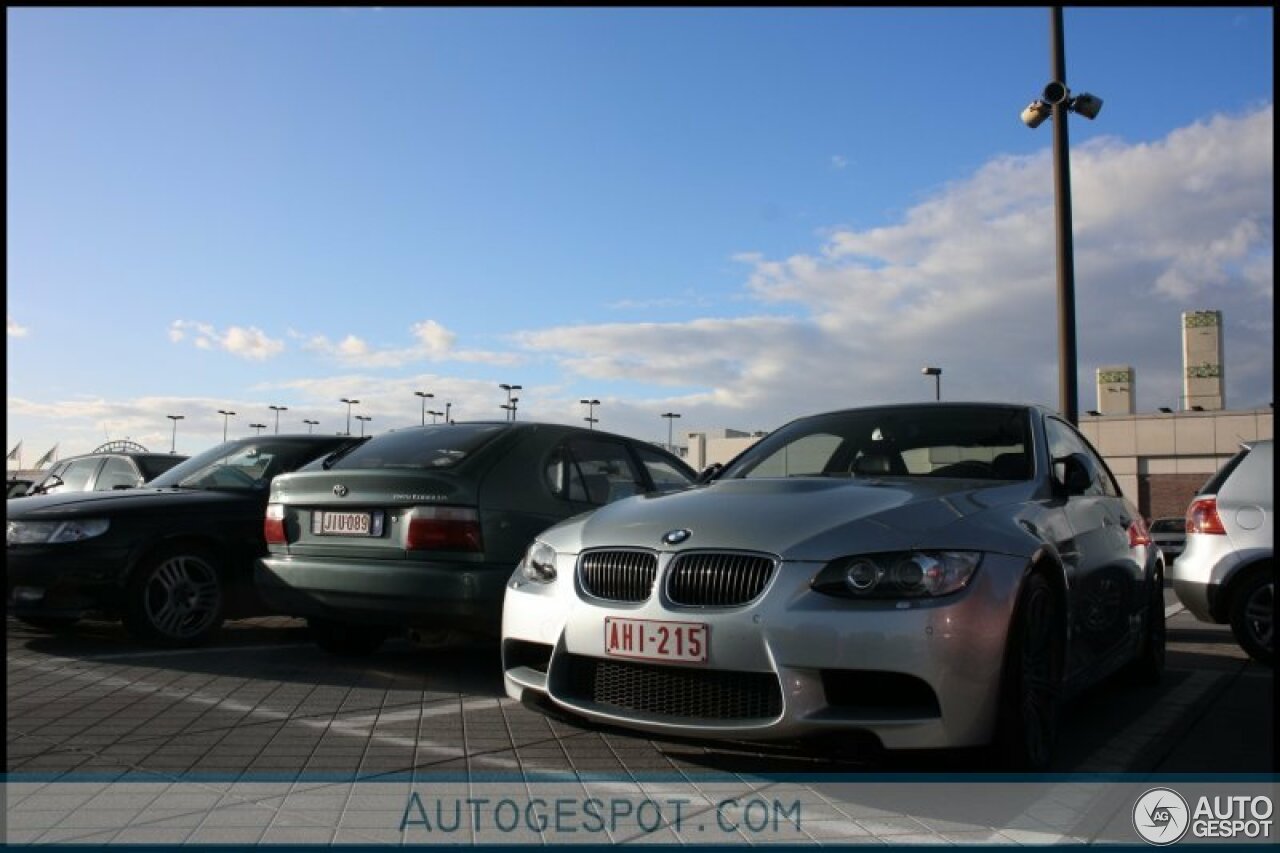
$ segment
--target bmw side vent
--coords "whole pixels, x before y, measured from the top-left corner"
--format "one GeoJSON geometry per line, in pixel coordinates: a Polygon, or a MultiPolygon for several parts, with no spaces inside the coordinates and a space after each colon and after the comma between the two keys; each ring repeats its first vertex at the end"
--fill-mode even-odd
{"type": "Polygon", "coordinates": [[[777,563],[773,557],[755,554],[733,553],[691,552],[678,555],[667,570],[666,593],[674,604],[713,607],[727,607],[744,605],[756,599],[764,590],[773,576],[777,563]]]}
{"type": "Polygon", "coordinates": [[[619,602],[642,602],[648,599],[652,591],[657,567],[656,553],[643,551],[593,551],[581,555],[579,563],[579,579],[584,591],[595,598],[619,602]]]}

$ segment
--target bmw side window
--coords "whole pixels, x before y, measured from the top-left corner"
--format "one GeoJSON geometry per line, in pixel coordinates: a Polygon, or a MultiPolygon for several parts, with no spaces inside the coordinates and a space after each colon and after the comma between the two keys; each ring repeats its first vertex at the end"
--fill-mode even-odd
{"type": "MultiPolygon", "coordinates": [[[[1090,485],[1084,495],[1118,497],[1120,493],[1117,485],[1105,464],[1083,437],[1067,424],[1055,419],[1048,419],[1046,423],[1047,438],[1051,456],[1055,459],[1075,453],[1083,454],[1089,470],[1090,485]]],[[[1059,474],[1055,464],[1055,477],[1059,474]]]]}

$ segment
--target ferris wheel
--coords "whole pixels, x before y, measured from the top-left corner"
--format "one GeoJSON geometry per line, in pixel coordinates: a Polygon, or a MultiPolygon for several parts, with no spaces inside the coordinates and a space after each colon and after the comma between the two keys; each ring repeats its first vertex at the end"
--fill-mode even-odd
{"type": "Polygon", "coordinates": [[[144,453],[148,452],[144,446],[136,442],[128,440],[114,440],[103,444],[94,449],[91,453],[110,453],[114,452],[125,453],[144,453]]]}

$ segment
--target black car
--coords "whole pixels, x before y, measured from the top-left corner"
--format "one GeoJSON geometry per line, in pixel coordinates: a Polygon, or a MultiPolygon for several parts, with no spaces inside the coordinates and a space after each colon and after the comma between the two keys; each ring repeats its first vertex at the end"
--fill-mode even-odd
{"type": "Polygon", "coordinates": [[[26,493],[30,495],[85,491],[109,491],[137,487],[154,479],[188,458],[184,455],[144,452],[96,452],[88,454],[67,457],[56,462],[41,479],[34,483],[26,493]]]}
{"type": "Polygon", "coordinates": [[[314,459],[359,443],[362,439],[338,436],[277,435],[232,440],[184,461],[141,488],[109,492],[74,492],[16,498],[7,502],[7,599],[10,613],[26,623],[45,628],[65,628],[92,611],[121,616],[128,630],[141,640],[162,645],[193,645],[207,640],[224,620],[264,612],[251,584],[253,561],[264,553],[263,518],[271,480],[314,459]]]}
{"type": "Polygon", "coordinates": [[[349,452],[317,462],[273,482],[265,522],[269,554],[259,561],[256,576],[261,595],[276,611],[307,618],[317,644],[334,653],[362,653],[374,650],[390,632],[407,627],[434,637],[443,632],[499,634],[504,586],[535,535],[554,523],[627,497],[687,488],[695,479],[695,472],[674,455],[651,444],[623,436],[566,425],[526,422],[476,422],[411,428],[381,434],[349,452]]]}

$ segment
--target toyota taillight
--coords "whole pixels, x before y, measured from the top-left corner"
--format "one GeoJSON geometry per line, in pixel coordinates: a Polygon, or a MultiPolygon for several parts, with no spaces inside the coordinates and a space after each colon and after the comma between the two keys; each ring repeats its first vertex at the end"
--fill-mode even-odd
{"type": "Polygon", "coordinates": [[[282,545],[287,544],[284,521],[284,505],[273,503],[267,505],[264,520],[263,533],[267,544],[282,545]]]}
{"type": "Polygon", "coordinates": [[[1187,509],[1185,529],[1186,533],[1190,533],[1225,535],[1226,531],[1218,512],[1215,497],[1207,497],[1194,500],[1187,509]]]}
{"type": "Polygon", "coordinates": [[[428,550],[482,552],[483,548],[478,509],[466,507],[427,506],[414,508],[410,513],[405,547],[409,550],[428,550]]]}

